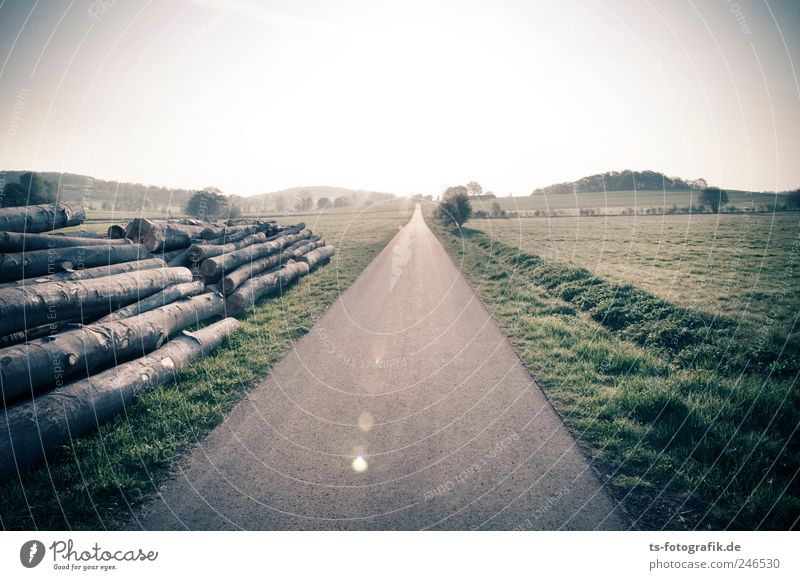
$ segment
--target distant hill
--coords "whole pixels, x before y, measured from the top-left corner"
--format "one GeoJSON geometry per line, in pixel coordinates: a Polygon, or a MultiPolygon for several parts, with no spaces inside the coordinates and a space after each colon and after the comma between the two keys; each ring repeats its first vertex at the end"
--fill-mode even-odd
{"type": "MultiPolygon", "coordinates": [[[[182,210],[190,197],[197,190],[170,188],[125,182],[107,181],[80,174],[49,172],[35,172],[45,180],[54,182],[58,184],[59,197],[60,201],[80,203],[91,209],[115,209],[119,211],[130,211],[149,210],[153,211],[182,210]]],[[[5,172],[6,183],[18,182],[20,175],[27,171],[10,170],[5,172]]]]}
{"type": "Polygon", "coordinates": [[[686,180],[676,177],[669,177],[662,173],[648,170],[642,171],[623,170],[618,172],[614,171],[584,177],[576,181],[559,183],[544,187],[535,189],[531,195],[543,195],[585,193],[609,191],[657,190],[680,190],[701,189],[708,186],[704,179],[686,180]]]}

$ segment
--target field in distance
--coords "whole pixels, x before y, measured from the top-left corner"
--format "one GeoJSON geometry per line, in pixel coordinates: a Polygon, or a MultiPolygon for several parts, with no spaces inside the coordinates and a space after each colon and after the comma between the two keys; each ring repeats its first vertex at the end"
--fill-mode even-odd
{"type": "MultiPolygon", "coordinates": [[[[494,200],[479,200],[473,201],[473,209],[488,211],[495,200],[504,211],[530,212],[539,211],[560,211],[567,215],[577,213],[579,208],[600,210],[599,213],[617,214],[628,208],[636,208],[643,210],[649,208],[671,208],[673,204],[680,208],[699,204],[698,192],[673,190],[667,191],[641,190],[643,191],[616,191],[569,194],[536,195],[530,196],[498,197],[494,200]]],[[[728,190],[729,201],[728,206],[740,209],[753,207],[757,212],[761,208],[771,206],[776,200],[780,203],[783,197],[777,194],[728,190]]]]}
{"type": "Polygon", "coordinates": [[[546,259],[585,268],[614,283],[638,286],[674,303],[728,317],[735,317],[755,325],[771,323],[784,330],[790,328],[797,314],[798,300],[794,290],[800,285],[800,268],[797,263],[800,258],[800,213],[785,212],[773,214],[724,214],[569,217],[538,219],[473,220],[468,225],[503,244],[546,259]]]}

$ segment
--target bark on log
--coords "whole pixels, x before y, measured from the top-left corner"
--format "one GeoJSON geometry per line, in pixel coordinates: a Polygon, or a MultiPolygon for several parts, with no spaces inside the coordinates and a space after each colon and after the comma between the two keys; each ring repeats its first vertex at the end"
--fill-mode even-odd
{"type": "Polygon", "coordinates": [[[139,259],[151,257],[144,247],[136,244],[127,245],[104,245],[76,246],[46,250],[42,250],[0,254],[0,282],[11,281],[45,275],[59,271],[69,271],[78,266],[89,268],[105,265],[134,261],[139,259]]]}
{"type": "Polygon", "coordinates": [[[172,380],[176,373],[192,361],[208,354],[239,326],[239,321],[227,318],[203,329],[177,337],[151,354],[57,389],[22,404],[7,408],[0,413],[0,479],[20,472],[76,437],[93,431],[131,403],[136,396],[172,380]]]}
{"type": "Polygon", "coordinates": [[[206,242],[209,244],[223,245],[225,244],[238,242],[249,236],[257,234],[260,232],[265,233],[269,231],[267,227],[258,226],[254,225],[255,226],[249,226],[236,233],[233,233],[217,240],[210,240],[206,242]]]}
{"type": "Polygon", "coordinates": [[[284,227],[279,227],[275,230],[271,236],[268,236],[267,241],[271,241],[276,239],[284,235],[297,234],[301,232],[305,229],[305,225],[302,221],[301,223],[292,226],[284,227]]]}
{"type": "Polygon", "coordinates": [[[136,218],[126,226],[126,237],[145,246],[149,252],[161,252],[188,248],[194,240],[199,237],[204,228],[203,226],[180,224],[176,223],[158,222],[146,219],[136,218]]]}
{"type": "Polygon", "coordinates": [[[101,239],[102,237],[98,232],[91,230],[72,230],[66,233],[59,231],[46,232],[46,235],[58,236],[65,237],[63,236],[84,238],[91,239],[101,239]]]}
{"type": "Polygon", "coordinates": [[[114,224],[108,227],[107,234],[110,239],[125,239],[126,233],[126,226],[123,224],[114,224]]]}
{"type": "Polygon", "coordinates": [[[204,284],[199,281],[194,281],[170,286],[159,292],[113,312],[97,321],[97,323],[102,323],[115,321],[133,317],[160,307],[165,306],[182,298],[196,295],[202,293],[205,288],[204,284]]]}
{"type": "Polygon", "coordinates": [[[201,238],[207,240],[218,238],[225,238],[252,227],[250,224],[237,224],[239,225],[227,226],[223,225],[206,227],[201,234],[201,238]]]}
{"type": "Polygon", "coordinates": [[[190,262],[188,254],[188,249],[184,250],[178,251],[178,253],[170,257],[166,264],[171,267],[185,266],[189,266],[190,262]]]}
{"type": "Polygon", "coordinates": [[[52,336],[73,328],[79,327],[82,319],[80,317],[74,319],[50,324],[46,324],[5,335],[0,336],[0,348],[5,348],[48,336],[52,336]]]}
{"type": "Polygon", "coordinates": [[[93,324],[48,338],[37,340],[23,345],[0,350],[0,385],[2,389],[1,403],[7,405],[15,400],[33,397],[37,393],[50,388],[63,386],[64,382],[82,373],[84,377],[103,367],[140,357],[160,347],[176,332],[224,313],[224,300],[217,294],[203,294],[189,299],[171,303],[130,318],[93,324]]]}
{"type": "Polygon", "coordinates": [[[199,271],[205,276],[210,277],[222,276],[244,264],[270,255],[302,239],[306,239],[312,235],[309,230],[303,230],[302,232],[279,237],[273,241],[252,245],[239,250],[203,260],[199,271]]]}
{"type": "Polygon", "coordinates": [[[266,242],[266,236],[262,233],[258,233],[246,237],[238,241],[222,245],[212,245],[194,244],[187,249],[189,259],[194,262],[200,262],[206,259],[235,251],[252,245],[266,242]]]}
{"type": "Polygon", "coordinates": [[[161,258],[149,258],[151,259],[138,260],[83,269],[55,273],[51,275],[20,280],[8,283],[0,284],[0,288],[7,288],[58,281],[63,281],[93,279],[129,272],[161,268],[165,267],[166,263],[161,258]]]}
{"type": "Polygon", "coordinates": [[[244,218],[231,218],[227,220],[226,219],[225,224],[229,226],[242,225],[242,224],[249,225],[261,225],[268,226],[266,225],[276,224],[276,220],[272,219],[244,218]]]}
{"type": "Polygon", "coordinates": [[[24,252],[76,246],[103,245],[124,245],[131,244],[131,240],[116,240],[97,238],[90,238],[27,233],[1,232],[0,237],[0,252],[5,253],[24,252]]]}
{"type": "Polygon", "coordinates": [[[223,276],[219,285],[224,295],[228,295],[232,293],[247,280],[261,273],[281,265],[287,262],[291,259],[295,259],[312,250],[320,246],[324,246],[325,242],[319,239],[314,241],[303,240],[292,245],[279,252],[268,257],[253,261],[242,266],[223,276]]]}
{"type": "Polygon", "coordinates": [[[86,318],[103,315],[160,291],[170,285],[192,281],[191,272],[185,268],[162,268],[120,274],[97,279],[61,282],[52,282],[21,287],[0,289],[0,335],[15,332],[47,323],[54,323],[82,316],[86,318]]]}
{"type": "Polygon", "coordinates": [[[80,225],[86,218],[83,207],[60,203],[58,204],[48,204],[0,208],[0,231],[38,233],[69,226],[80,225]]]}
{"type": "Polygon", "coordinates": [[[312,270],[321,264],[325,262],[335,255],[336,250],[335,250],[334,246],[327,245],[316,249],[298,257],[298,261],[307,263],[312,270]]]}
{"type": "Polygon", "coordinates": [[[254,306],[257,301],[264,296],[287,286],[295,280],[307,274],[310,270],[309,265],[303,262],[290,261],[279,269],[260,275],[250,279],[234,292],[226,297],[226,303],[229,313],[240,315],[245,313],[254,306]]]}

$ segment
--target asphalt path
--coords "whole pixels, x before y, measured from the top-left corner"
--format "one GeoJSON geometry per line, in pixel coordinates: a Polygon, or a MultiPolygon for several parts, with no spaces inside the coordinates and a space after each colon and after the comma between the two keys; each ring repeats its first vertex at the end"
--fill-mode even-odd
{"type": "Polygon", "coordinates": [[[628,519],[604,489],[600,479],[487,310],[426,224],[418,207],[412,219],[313,327],[206,439],[198,443],[155,499],[132,514],[128,529],[344,529],[348,530],[487,529],[628,529],[628,519]]]}

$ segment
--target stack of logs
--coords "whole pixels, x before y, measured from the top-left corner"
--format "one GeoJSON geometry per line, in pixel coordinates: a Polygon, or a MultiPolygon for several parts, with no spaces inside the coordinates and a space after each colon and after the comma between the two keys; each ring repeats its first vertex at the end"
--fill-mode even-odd
{"type": "Polygon", "coordinates": [[[83,209],[63,204],[0,209],[0,402],[4,409],[0,425],[0,479],[26,469],[77,436],[93,430],[120,411],[140,393],[170,381],[180,368],[215,349],[239,324],[234,317],[248,312],[262,297],[277,292],[331,259],[336,250],[301,224],[283,227],[271,220],[237,219],[222,223],[193,220],[158,221],[138,218],[125,225],[112,225],[104,236],[86,232],[57,233],[52,230],[81,224],[85,218],[83,209]],[[198,330],[188,329],[218,319],[198,330]]]}

